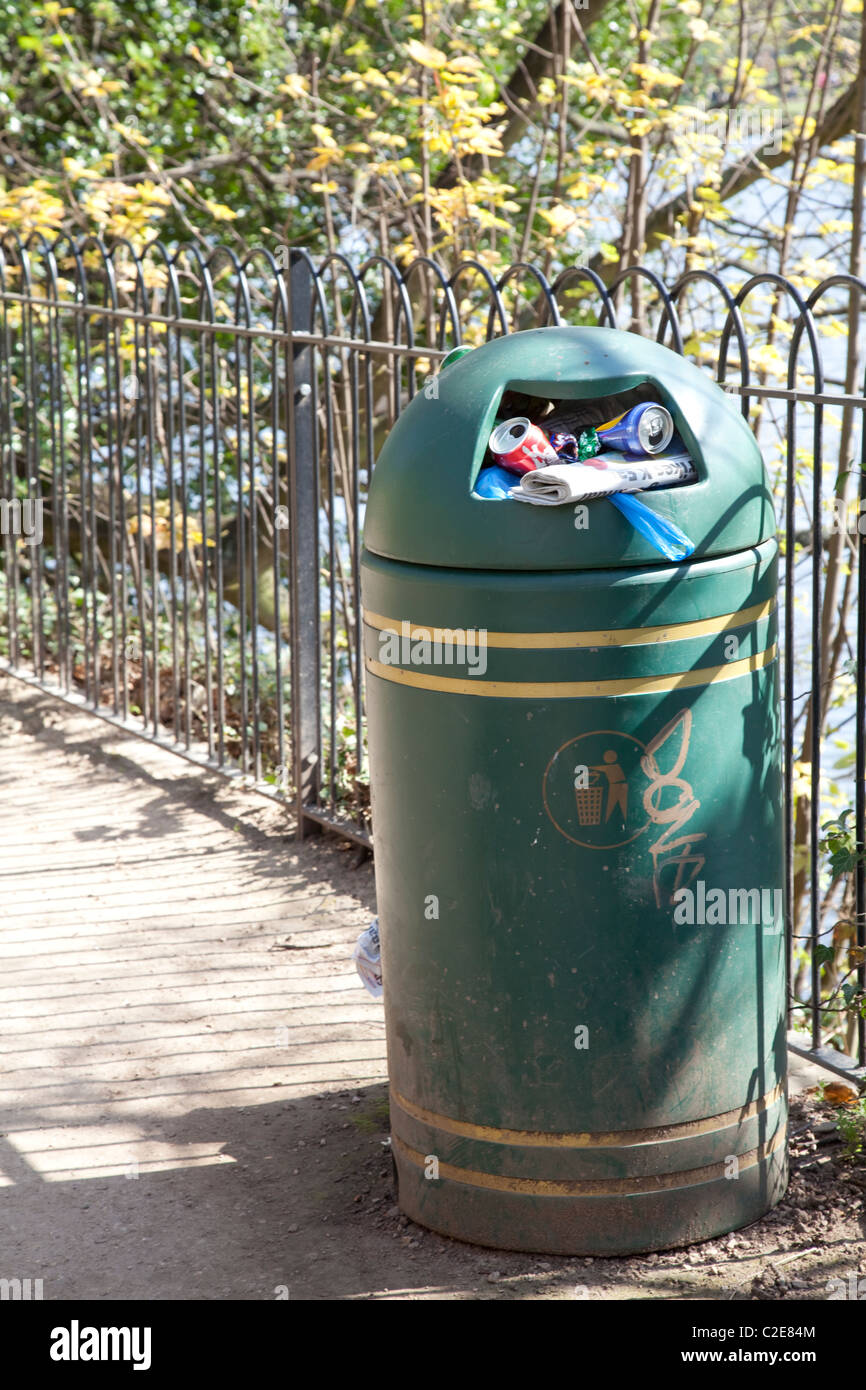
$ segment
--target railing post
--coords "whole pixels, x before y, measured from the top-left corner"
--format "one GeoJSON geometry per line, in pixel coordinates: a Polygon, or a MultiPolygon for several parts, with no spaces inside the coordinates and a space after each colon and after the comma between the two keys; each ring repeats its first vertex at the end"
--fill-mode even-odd
{"type": "MultiPolygon", "coordinates": [[[[294,785],[298,839],[320,826],[306,814],[306,808],[317,806],[319,793],[321,740],[320,671],[321,666],[318,553],[318,464],[314,349],[308,344],[292,342],[289,358],[288,406],[289,414],[289,483],[291,562],[290,568],[291,654],[291,720],[294,785]]],[[[312,270],[303,255],[290,253],[288,283],[291,332],[311,332],[313,300],[312,270]]]]}

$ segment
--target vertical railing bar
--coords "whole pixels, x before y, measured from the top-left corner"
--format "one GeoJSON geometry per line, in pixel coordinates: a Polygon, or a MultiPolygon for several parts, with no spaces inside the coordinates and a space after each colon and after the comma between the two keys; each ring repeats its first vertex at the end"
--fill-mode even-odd
{"type": "Polygon", "coordinates": [[[61,461],[64,457],[61,440],[63,421],[61,360],[59,344],[55,343],[59,311],[52,307],[47,310],[48,324],[48,382],[51,467],[51,494],[55,632],[53,648],[58,684],[63,685],[64,614],[65,608],[63,599],[62,530],[60,524],[59,482],[62,471],[61,461]]]}
{"type": "Polygon", "coordinates": [[[332,816],[336,811],[336,775],[338,754],[336,694],[337,678],[337,562],[336,539],[333,400],[333,381],[326,348],[323,375],[325,398],[325,438],[328,524],[329,626],[328,644],[329,666],[329,688],[328,711],[329,727],[328,750],[328,805],[332,816]]]}
{"type": "Polygon", "coordinates": [[[105,382],[106,473],[108,485],[108,537],[109,595],[111,650],[112,707],[115,715],[119,713],[120,701],[119,697],[120,681],[118,631],[118,621],[123,622],[123,615],[118,613],[117,584],[118,557],[117,484],[115,462],[115,439],[118,452],[121,446],[119,423],[119,397],[113,389],[118,385],[115,376],[116,358],[111,346],[116,342],[117,321],[107,314],[104,318],[103,343],[105,382]],[[115,431],[115,401],[117,401],[117,427],[115,431]]]}
{"type": "Polygon", "coordinates": [[[159,639],[159,613],[161,593],[159,570],[156,481],[156,461],[154,445],[154,424],[157,405],[154,388],[153,345],[151,320],[148,316],[144,322],[145,366],[145,395],[148,426],[145,439],[145,451],[147,462],[149,485],[150,523],[150,595],[151,609],[152,687],[152,721],[154,738],[158,736],[161,716],[161,681],[159,639]]]}
{"type": "MultiPolygon", "coordinates": [[[[26,318],[27,355],[30,361],[29,378],[27,383],[28,415],[33,427],[28,432],[28,448],[26,458],[27,479],[26,495],[32,509],[41,502],[40,451],[39,377],[34,322],[40,310],[28,302],[26,318]]],[[[31,658],[34,674],[40,681],[45,677],[44,654],[45,643],[43,550],[42,545],[28,544],[30,579],[32,652],[31,658]]],[[[24,538],[24,529],[22,524],[22,541],[24,538]]],[[[31,518],[36,512],[31,510],[31,518]]]]}
{"type": "MultiPolygon", "coordinates": [[[[114,344],[114,366],[117,407],[117,486],[120,620],[121,635],[120,650],[120,699],[122,715],[125,721],[129,716],[130,608],[128,574],[130,541],[128,527],[126,499],[125,458],[127,444],[125,419],[127,398],[124,391],[124,382],[129,379],[131,391],[136,392],[138,388],[135,372],[126,377],[121,356],[124,320],[119,320],[116,325],[114,344]]],[[[133,569],[133,586],[136,580],[133,569]]]]}
{"type": "Polygon", "coordinates": [[[811,1000],[812,1046],[817,1050],[821,1045],[820,973],[818,957],[820,926],[819,842],[820,820],[821,737],[824,699],[822,686],[823,668],[821,645],[821,618],[823,543],[822,494],[823,442],[822,436],[823,406],[816,404],[813,428],[813,453],[812,526],[813,540],[811,593],[812,597],[812,723],[810,732],[811,774],[809,867],[810,871],[811,1000]]]}
{"type": "Polygon", "coordinates": [[[145,589],[144,528],[144,514],[142,500],[142,404],[144,394],[143,377],[140,365],[141,337],[139,319],[133,318],[133,358],[136,386],[133,398],[133,443],[136,537],[132,553],[135,558],[135,576],[138,644],[140,675],[140,695],[139,714],[146,729],[149,720],[149,697],[148,648],[145,589]]]}
{"type": "MultiPolygon", "coordinates": [[[[290,417],[289,439],[289,506],[292,604],[291,715],[293,768],[298,839],[317,826],[305,816],[305,806],[318,807],[321,766],[320,672],[321,668],[318,557],[319,552],[318,425],[318,377],[314,350],[310,345],[293,343],[288,358],[289,375],[287,395],[290,417]]],[[[313,297],[312,269],[300,253],[292,255],[286,281],[291,331],[311,332],[313,297]]]]}
{"type": "MultiPolygon", "coordinates": [[[[364,353],[365,372],[367,492],[368,494],[375,463],[375,433],[373,407],[374,399],[374,359],[370,353],[364,353]]],[[[364,707],[365,685],[363,650],[364,639],[362,606],[359,606],[358,623],[359,663],[362,684],[361,688],[362,706],[360,714],[358,736],[358,761],[359,777],[366,777],[368,771],[365,750],[366,716],[364,707]]]]}
{"type": "Polygon", "coordinates": [[[253,378],[253,339],[248,337],[243,340],[246,371],[246,391],[249,468],[250,570],[250,643],[251,665],[252,743],[252,768],[254,779],[260,782],[262,777],[259,660],[258,525],[257,460],[255,417],[255,394],[253,378]]]}
{"type": "Polygon", "coordinates": [[[59,647],[58,651],[59,683],[64,691],[70,691],[72,680],[72,665],[71,658],[72,644],[69,583],[71,561],[69,528],[63,372],[62,359],[63,326],[61,310],[57,308],[54,335],[56,354],[56,369],[58,386],[57,409],[58,477],[58,496],[54,525],[55,577],[58,600],[58,617],[59,647]]]}
{"type": "MultiPolygon", "coordinates": [[[[79,467],[79,489],[78,504],[80,543],[79,585],[82,594],[83,644],[82,656],[84,676],[85,698],[91,699],[91,685],[89,655],[90,641],[90,616],[87,592],[87,582],[89,558],[88,536],[89,532],[89,519],[86,503],[89,448],[85,419],[84,396],[85,358],[82,342],[85,329],[85,319],[80,315],[75,315],[76,418],[79,467]]],[[[79,279],[77,289],[86,303],[86,296],[79,279]]]]}
{"type": "Polygon", "coordinates": [[[224,766],[226,757],[225,740],[226,709],[225,674],[224,587],[224,565],[222,523],[222,493],[220,433],[221,408],[220,395],[220,381],[221,377],[220,360],[217,355],[217,335],[213,333],[210,337],[211,384],[212,395],[211,410],[212,419],[211,450],[214,478],[214,554],[216,570],[216,591],[215,606],[217,625],[217,699],[218,759],[220,767],[224,766]]]}
{"type": "MultiPolygon", "coordinates": [[[[15,436],[12,388],[13,364],[13,335],[5,292],[2,299],[3,325],[3,348],[2,375],[3,405],[0,414],[0,496],[11,500],[14,495],[13,441],[15,436]]],[[[14,669],[18,664],[17,599],[15,577],[16,557],[13,538],[8,528],[2,536],[4,556],[6,622],[9,664],[14,669]]]]}
{"type": "MultiPolygon", "coordinates": [[[[858,605],[856,643],[855,750],[855,887],[856,943],[860,951],[856,974],[861,997],[866,988],[866,964],[863,957],[866,946],[866,869],[863,858],[866,848],[866,525],[863,520],[866,515],[866,411],[860,410],[861,441],[860,458],[857,558],[858,571],[857,578],[858,605]]],[[[857,1059],[860,1066],[866,1065],[866,1022],[862,1001],[857,1020],[857,1059]]]]}
{"type": "MultiPolygon", "coordinates": [[[[352,512],[352,553],[350,557],[352,584],[352,612],[346,615],[347,628],[354,628],[352,636],[355,654],[355,666],[353,676],[353,693],[355,744],[355,797],[359,797],[361,764],[362,712],[363,626],[361,619],[361,598],[360,563],[361,559],[360,520],[360,425],[359,348],[353,347],[351,351],[351,460],[350,479],[352,490],[351,504],[352,512]]],[[[359,804],[354,818],[360,826],[364,823],[362,809],[359,804]]]]}
{"type": "MultiPolygon", "coordinates": [[[[28,499],[32,493],[33,443],[33,433],[36,426],[35,417],[35,399],[32,324],[33,309],[29,297],[22,309],[22,347],[23,361],[22,382],[24,403],[22,437],[23,447],[21,451],[24,471],[24,486],[28,499]]],[[[33,579],[32,560],[29,575],[29,650],[30,664],[36,675],[37,664],[36,610],[39,606],[33,579]]],[[[12,496],[17,500],[17,492],[12,496]]]]}
{"type": "Polygon", "coordinates": [[[92,374],[93,344],[91,332],[91,316],[84,316],[85,372],[87,412],[87,506],[89,517],[89,552],[88,575],[89,593],[92,612],[92,649],[90,653],[93,684],[91,700],[97,709],[101,702],[101,626],[99,608],[99,518],[96,484],[95,450],[96,431],[95,427],[96,413],[92,374]]]}
{"type": "MultiPolygon", "coordinates": [[[[177,372],[178,428],[178,451],[182,502],[181,533],[182,642],[183,647],[184,711],[184,745],[189,750],[192,740],[192,701],[190,635],[190,553],[189,522],[191,506],[187,459],[187,430],[184,382],[184,345],[182,321],[179,317],[175,335],[177,372]]],[[[204,641],[207,645],[207,605],[206,598],[203,607],[204,641]]],[[[200,421],[200,430],[204,427],[203,417],[200,421]]],[[[211,713],[208,707],[208,722],[211,713]]]]}
{"type": "MultiPolygon", "coordinates": [[[[210,568],[208,550],[208,525],[207,516],[209,493],[207,473],[207,386],[208,362],[213,346],[213,334],[209,343],[199,331],[195,336],[194,354],[197,367],[198,391],[198,444],[200,519],[202,566],[202,594],[205,677],[206,733],[209,758],[214,756],[214,699],[211,645],[210,604],[210,568]]],[[[219,748],[218,765],[222,767],[222,720],[217,716],[219,748]]],[[[219,548],[219,510],[215,505],[215,548],[219,548]]],[[[219,603],[218,594],[214,600],[216,614],[219,603]]]]}
{"type": "Polygon", "coordinates": [[[272,560],[273,580],[274,633],[275,701],[277,777],[277,790],[284,790],[285,766],[283,675],[280,555],[283,529],[282,520],[278,438],[280,421],[281,356],[277,340],[272,340],[270,347],[271,387],[271,428],[272,434],[271,467],[273,556],[272,560]]]}
{"type": "Polygon", "coordinates": [[[784,638],[784,740],[783,751],[786,935],[786,965],[788,1014],[790,1023],[793,1005],[794,887],[793,853],[794,835],[794,799],[793,792],[794,766],[794,591],[795,539],[796,407],[794,402],[787,402],[785,507],[784,638]]]}
{"type": "Polygon", "coordinates": [[[234,408],[237,496],[235,526],[236,559],[239,595],[238,606],[241,758],[241,768],[245,774],[249,767],[248,733],[247,630],[248,617],[246,535],[247,523],[244,496],[244,450],[241,401],[241,365],[240,340],[235,334],[233,338],[234,372],[234,408]]]}
{"type": "MultiPolygon", "coordinates": [[[[185,539],[188,499],[183,489],[181,497],[180,529],[177,523],[177,512],[174,456],[175,414],[173,392],[173,332],[169,330],[164,334],[166,399],[163,431],[165,440],[165,468],[168,486],[169,516],[168,536],[169,554],[169,620],[171,647],[171,670],[173,713],[173,731],[175,742],[181,742],[181,705],[188,707],[188,702],[182,698],[180,689],[177,544],[179,528],[182,546],[185,539]]],[[[154,411],[161,410],[158,388],[154,400],[154,411]]],[[[186,612],[187,596],[184,592],[184,610],[186,612]]],[[[159,378],[157,365],[157,387],[159,378]]]]}

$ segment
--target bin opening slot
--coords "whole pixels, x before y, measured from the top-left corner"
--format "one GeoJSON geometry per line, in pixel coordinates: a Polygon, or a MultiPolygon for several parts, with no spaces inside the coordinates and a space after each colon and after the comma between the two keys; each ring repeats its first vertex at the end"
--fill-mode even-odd
{"type": "Polygon", "coordinates": [[[506,384],[484,438],[479,440],[478,472],[471,485],[472,494],[484,500],[505,500],[529,473],[554,464],[581,464],[607,476],[601,492],[656,490],[687,486],[699,480],[701,473],[700,453],[680,435],[677,409],[653,381],[644,381],[616,394],[572,398],[531,394],[506,384]],[[654,405],[661,410],[637,409],[654,405]]]}

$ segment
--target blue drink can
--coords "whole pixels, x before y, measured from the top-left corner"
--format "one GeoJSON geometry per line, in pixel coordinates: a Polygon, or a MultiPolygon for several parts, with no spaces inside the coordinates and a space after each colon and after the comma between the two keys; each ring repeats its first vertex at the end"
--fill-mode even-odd
{"type": "Polygon", "coordinates": [[[672,416],[665,407],[651,402],[646,402],[636,406],[621,416],[596,428],[597,437],[603,446],[634,454],[653,455],[660,453],[667,447],[673,437],[674,427],[672,416]]]}

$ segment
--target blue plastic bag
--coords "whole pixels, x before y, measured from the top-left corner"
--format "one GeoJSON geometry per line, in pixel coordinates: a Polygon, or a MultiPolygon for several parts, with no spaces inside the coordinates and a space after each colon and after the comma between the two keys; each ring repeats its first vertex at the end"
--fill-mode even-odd
{"type": "Polygon", "coordinates": [[[476,480],[474,491],[475,495],[487,499],[500,500],[509,498],[510,490],[519,483],[519,477],[512,472],[497,465],[493,465],[483,469],[476,480]]]}
{"type": "Polygon", "coordinates": [[[694,553],[695,545],[675,523],[663,518],[649,508],[634,495],[625,493],[613,493],[608,495],[610,500],[635,529],[651,542],[667,559],[674,561],[681,561],[694,553]]]}

